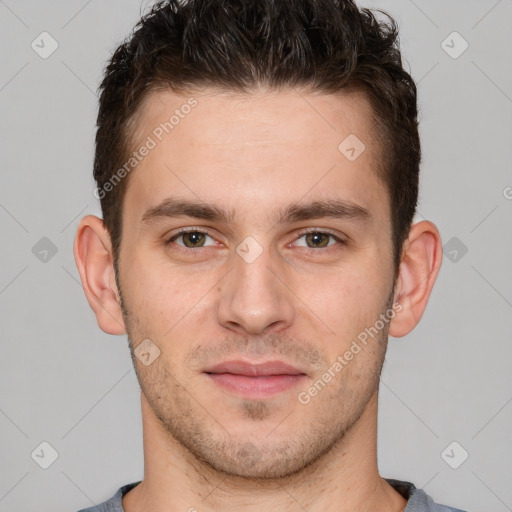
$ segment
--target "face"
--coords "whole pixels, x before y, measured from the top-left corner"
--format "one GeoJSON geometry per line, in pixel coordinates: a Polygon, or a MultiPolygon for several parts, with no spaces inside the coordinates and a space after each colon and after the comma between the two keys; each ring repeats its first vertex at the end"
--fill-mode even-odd
{"type": "Polygon", "coordinates": [[[137,122],[138,147],[150,138],[156,143],[131,173],[123,205],[122,239],[119,256],[118,279],[132,355],[142,341],[147,362],[133,357],[142,392],[167,433],[197,458],[219,471],[238,476],[269,478],[291,475],[310,465],[335,445],[356,423],[377,389],[386,347],[388,321],[382,320],[392,306],[394,277],[389,199],[386,188],[376,172],[380,150],[370,133],[371,108],[362,95],[354,93],[339,96],[265,92],[242,96],[204,92],[193,95],[195,107],[182,108],[191,98],[167,92],[153,93],[146,101],[137,122]],[[352,133],[366,146],[359,155],[361,146],[339,145],[352,133]],[[167,133],[162,126],[178,108],[179,119],[167,133]]]}

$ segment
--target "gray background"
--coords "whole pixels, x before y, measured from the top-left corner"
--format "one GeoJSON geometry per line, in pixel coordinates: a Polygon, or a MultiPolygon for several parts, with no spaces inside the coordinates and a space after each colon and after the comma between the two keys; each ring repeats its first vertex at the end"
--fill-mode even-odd
{"type": "MultiPolygon", "coordinates": [[[[95,93],[106,58],[139,17],[140,0],[51,0],[0,0],[0,92],[1,124],[0,221],[2,237],[2,264],[0,268],[1,355],[0,436],[0,511],[72,511],[108,499],[120,485],[142,478],[143,468],[139,389],[124,336],[112,337],[100,332],[81,288],[72,253],[74,234],[81,215],[100,212],[98,202],[93,196],[92,161],[97,98],[95,93]],[[33,40],[41,53],[52,48],[44,30],[58,42],[58,49],[45,60],[30,46],[33,40]],[[47,441],[59,456],[46,470],[39,465],[51,462],[51,450],[41,442],[47,441]]],[[[440,501],[472,511],[512,511],[512,378],[511,374],[512,262],[512,70],[512,0],[401,0],[383,0],[359,5],[387,9],[400,23],[403,54],[419,87],[423,155],[421,199],[418,218],[428,218],[439,226],[445,245],[445,258],[433,295],[420,325],[406,338],[391,340],[382,378],[379,425],[379,463],[382,476],[410,480],[440,501]],[[469,43],[468,49],[455,59],[464,45],[455,30],[469,43]]]]}

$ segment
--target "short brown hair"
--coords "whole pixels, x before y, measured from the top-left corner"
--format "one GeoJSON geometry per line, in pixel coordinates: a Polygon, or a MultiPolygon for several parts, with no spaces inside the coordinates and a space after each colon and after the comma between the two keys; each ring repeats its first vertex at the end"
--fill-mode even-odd
{"type": "MultiPolygon", "coordinates": [[[[101,86],[97,126],[94,177],[100,191],[126,159],[132,145],[130,125],[142,102],[152,90],[166,88],[179,92],[203,88],[219,88],[226,91],[247,92],[258,86],[280,89],[288,87],[304,87],[313,92],[334,93],[350,89],[364,91],[371,104],[374,115],[372,122],[380,142],[383,179],[389,192],[396,274],[403,245],[411,225],[417,204],[420,156],[420,146],[417,118],[417,93],[414,81],[402,66],[397,24],[386,12],[379,10],[389,21],[379,21],[371,10],[358,8],[352,0],[168,0],[159,2],[139,21],[130,37],[116,49],[107,66],[101,86]]],[[[103,218],[110,235],[116,264],[121,241],[122,205],[128,180],[127,176],[100,198],[103,218]]]]}

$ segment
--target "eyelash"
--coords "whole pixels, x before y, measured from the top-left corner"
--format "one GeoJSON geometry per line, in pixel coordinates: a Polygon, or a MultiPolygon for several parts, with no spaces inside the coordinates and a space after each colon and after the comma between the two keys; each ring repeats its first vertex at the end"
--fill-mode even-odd
{"type": "MultiPolygon", "coordinates": [[[[300,231],[297,235],[295,240],[297,240],[308,234],[313,233],[327,235],[332,238],[342,246],[346,245],[347,242],[328,230],[312,229],[311,228],[300,231]]],[[[182,228],[165,242],[166,247],[182,235],[188,233],[198,233],[205,234],[215,240],[214,236],[205,228],[182,228]]],[[[304,249],[317,252],[321,249],[325,252],[327,250],[333,249],[335,245],[330,245],[324,248],[318,248],[304,247],[302,248],[304,249]]],[[[179,245],[179,250],[195,253],[199,249],[204,247],[190,248],[185,246],[179,245]]]]}

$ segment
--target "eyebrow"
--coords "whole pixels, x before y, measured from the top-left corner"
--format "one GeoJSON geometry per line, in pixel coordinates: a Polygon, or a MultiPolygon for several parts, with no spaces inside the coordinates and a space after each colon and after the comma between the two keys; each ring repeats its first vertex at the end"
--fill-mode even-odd
{"type": "MultiPolygon", "coordinates": [[[[307,220],[323,218],[332,218],[367,222],[372,219],[370,212],[364,207],[346,199],[327,199],[323,200],[317,200],[307,203],[300,202],[291,204],[284,208],[274,212],[272,216],[275,223],[290,223],[307,220]]],[[[185,216],[226,224],[232,223],[235,216],[234,211],[228,211],[218,206],[198,201],[169,197],[156,206],[147,210],[142,217],[142,224],[148,224],[161,218],[171,218],[185,216]]]]}

